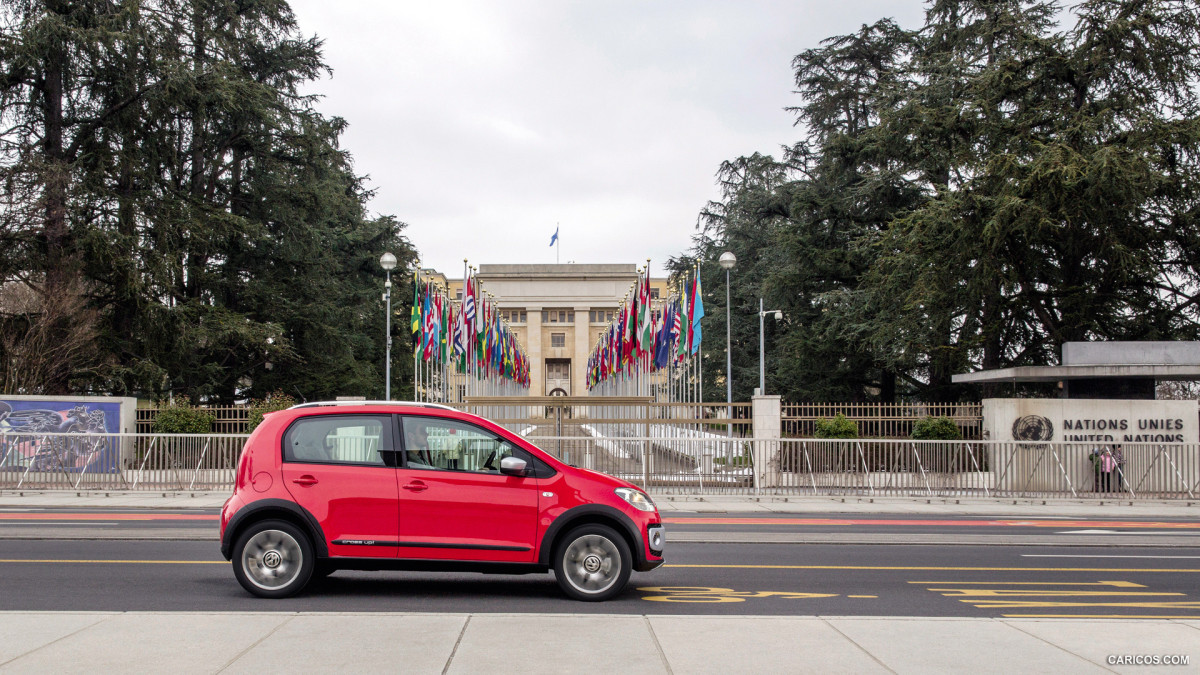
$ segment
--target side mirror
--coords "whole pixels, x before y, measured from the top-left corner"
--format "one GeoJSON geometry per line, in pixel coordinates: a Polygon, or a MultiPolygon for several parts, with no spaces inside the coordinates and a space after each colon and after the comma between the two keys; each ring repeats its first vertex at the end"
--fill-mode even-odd
{"type": "Polygon", "coordinates": [[[500,470],[501,474],[512,476],[523,477],[526,475],[527,465],[526,461],[516,457],[509,456],[501,459],[500,466],[500,470]]]}

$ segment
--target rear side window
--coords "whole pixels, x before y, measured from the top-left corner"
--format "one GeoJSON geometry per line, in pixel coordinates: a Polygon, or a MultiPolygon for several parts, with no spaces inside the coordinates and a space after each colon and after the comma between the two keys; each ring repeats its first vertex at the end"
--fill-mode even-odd
{"type": "Polygon", "coordinates": [[[317,415],[296,420],[285,432],[283,442],[283,457],[286,462],[373,465],[383,466],[385,462],[381,453],[393,451],[392,424],[390,416],[354,415],[317,415]]]}

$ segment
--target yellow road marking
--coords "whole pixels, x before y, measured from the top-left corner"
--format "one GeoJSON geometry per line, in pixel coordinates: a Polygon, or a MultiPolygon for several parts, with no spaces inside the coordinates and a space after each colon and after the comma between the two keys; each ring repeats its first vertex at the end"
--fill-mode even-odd
{"type": "Polygon", "coordinates": [[[850,598],[878,598],[878,596],[874,595],[848,595],[845,597],[850,598]]]}
{"type": "MultiPolygon", "coordinates": [[[[1109,586],[1125,588],[1147,588],[1144,585],[1126,581],[1069,582],[994,582],[972,581],[909,581],[910,584],[957,584],[980,585],[1010,585],[1019,586],[1040,585],[1063,586],[1109,586]]],[[[946,589],[928,589],[932,590],[948,590],[946,589]]]]}
{"type": "Polygon", "coordinates": [[[1091,572],[1114,573],[1200,573],[1200,569],[1178,568],[1069,568],[1049,567],[1045,568],[1031,567],[946,567],[924,566],[845,566],[823,565],[756,565],[734,564],[667,564],[663,567],[680,568],[745,569],[835,570],[905,571],[990,571],[1013,572],[1091,572]]]}
{"type": "Polygon", "coordinates": [[[1200,615],[1195,616],[1173,615],[1141,615],[1119,614],[1002,614],[1002,618],[1069,618],[1076,619],[1080,618],[1101,619],[1167,619],[1190,620],[1200,620],[1200,615]]]}
{"type": "Polygon", "coordinates": [[[670,586],[668,587],[638,587],[639,592],[658,593],[641,599],[649,601],[693,603],[718,603],[743,602],[748,598],[778,597],[788,599],[804,599],[837,597],[837,594],[793,592],[759,591],[736,591],[730,588],[710,587],[684,587],[670,586]]]}
{"type": "Polygon", "coordinates": [[[202,561],[180,560],[95,560],[73,559],[0,559],[0,563],[53,563],[76,564],[224,564],[230,564],[226,561],[202,561]]]}
{"type": "Polygon", "coordinates": [[[1106,596],[1185,596],[1185,593],[1132,591],[1125,592],[1117,591],[1090,591],[1056,590],[1039,589],[1035,590],[1001,589],[929,588],[930,591],[941,592],[944,596],[953,598],[974,597],[1072,597],[1085,596],[1089,597],[1106,596]]]}
{"type": "Polygon", "coordinates": [[[1175,609],[1200,609],[1200,601],[1164,602],[1114,602],[1110,603],[1068,602],[1049,602],[997,600],[971,600],[966,602],[982,609],[1005,608],[1065,607],[1125,607],[1175,609]]]}

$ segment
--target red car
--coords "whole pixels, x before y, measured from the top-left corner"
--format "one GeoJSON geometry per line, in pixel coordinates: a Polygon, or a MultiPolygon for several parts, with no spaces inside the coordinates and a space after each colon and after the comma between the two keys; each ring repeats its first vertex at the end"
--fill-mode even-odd
{"type": "Polygon", "coordinates": [[[485,419],[432,403],[308,403],[268,415],[248,439],[240,458],[233,496],[226,501],[221,514],[221,550],[242,586],[255,596],[277,598],[296,594],[312,579],[342,569],[446,570],[503,573],[544,572],[552,568],[563,592],[581,601],[608,600],[624,588],[632,570],[649,571],[663,564],[664,529],[656,506],[644,492],[624,480],[564,464],[521,437],[485,419]]]}

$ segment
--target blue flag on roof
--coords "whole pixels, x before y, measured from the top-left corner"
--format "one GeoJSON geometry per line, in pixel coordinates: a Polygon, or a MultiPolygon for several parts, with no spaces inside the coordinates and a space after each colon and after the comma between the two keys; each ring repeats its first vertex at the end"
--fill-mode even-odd
{"type": "Polygon", "coordinates": [[[558,227],[556,227],[556,231],[555,232],[552,236],[550,243],[550,246],[554,246],[558,238],[558,227]]]}

